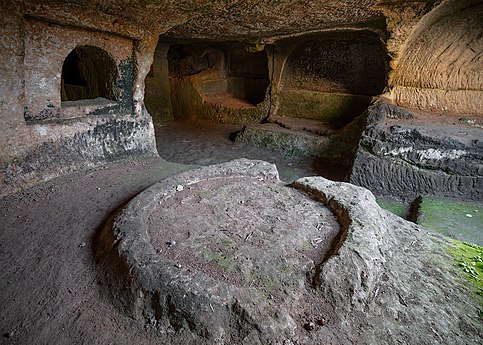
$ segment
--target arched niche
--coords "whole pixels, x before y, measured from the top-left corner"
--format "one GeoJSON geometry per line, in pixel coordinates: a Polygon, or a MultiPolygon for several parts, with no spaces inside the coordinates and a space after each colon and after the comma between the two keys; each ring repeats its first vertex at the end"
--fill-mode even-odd
{"type": "Polygon", "coordinates": [[[290,88],[327,92],[332,92],[372,96],[381,94],[385,88],[387,76],[386,67],[386,55],[378,35],[362,32],[342,32],[342,31],[308,39],[294,48],[289,58],[286,71],[285,85],[290,88]]]}
{"type": "Polygon", "coordinates": [[[287,59],[283,70],[282,85],[278,100],[277,116],[308,119],[320,121],[334,128],[340,128],[346,125],[366,110],[373,97],[382,93],[387,85],[387,55],[384,47],[378,35],[369,31],[351,30],[341,30],[309,35],[287,40],[281,43],[287,50],[287,59]]]}
{"type": "Polygon", "coordinates": [[[119,94],[116,83],[119,78],[119,74],[116,63],[109,53],[102,49],[94,46],[78,46],[69,53],[65,59],[62,67],[61,90],[61,98],[62,102],[90,99],[102,98],[118,102],[119,94]]]}
{"type": "Polygon", "coordinates": [[[237,48],[229,51],[228,56],[228,71],[227,71],[229,83],[228,90],[234,97],[246,100],[250,104],[256,105],[264,101],[267,89],[270,83],[268,65],[268,58],[265,51],[255,52],[249,52],[243,48],[237,48]]]}
{"type": "Polygon", "coordinates": [[[414,29],[402,48],[390,81],[392,97],[399,106],[431,112],[440,115],[458,116],[463,115],[481,116],[483,112],[483,4],[480,0],[453,0],[443,2],[421,19],[414,29]]]}

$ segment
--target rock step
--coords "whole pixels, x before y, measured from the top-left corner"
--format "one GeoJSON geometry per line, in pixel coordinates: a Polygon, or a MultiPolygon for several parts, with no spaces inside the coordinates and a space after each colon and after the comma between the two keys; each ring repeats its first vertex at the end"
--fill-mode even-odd
{"type": "MultiPolygon", "coordinates": [[[[286,125],[290,122],[284,122],[285,126],[273,123],[269,123],[249,125],[245,126],[238,134],[236,138],[236,142],[242,143],[282,153],[286,157],[302,156],[323,157],[338,161],[344,164],[350,164],[353,146],[343,141],[333,139],[328,136],[317,135],[307,130],[303,130],[307,127],[299,123],[299,127],[286,125]],[[300,130],[290,129],[290,128],[297,128],[300,130]]],[[[308,123],[305,119],[303,122],[308,123]]]]}
{"type": "Polygon", "coordinates": [[[220,93],[208,94],[202,95],[203,99],[204,100],[209,103],[220,105],[229,108],[239,109],[250,108],[256,108],[256,106],[243,99],[237,98],[230,94],[225,92],[226,93],[220,93]]]}

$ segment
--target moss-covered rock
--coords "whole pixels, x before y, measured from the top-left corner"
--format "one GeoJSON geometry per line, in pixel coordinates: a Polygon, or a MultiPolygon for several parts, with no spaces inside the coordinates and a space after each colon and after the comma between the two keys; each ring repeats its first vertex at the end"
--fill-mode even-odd
{"type": "Polygon", "coordinates": [[[423,197],[420,203],[418,213],[418,224],[434,232],[439,233],[452,238],[481,245],[483,244],[483,209],[481,205],[476,203],[459,201],[450,199],[423,197]]]}
{"type": "MultiPolygon", "coordinates": [[[[459,268],[464,272],[467,280],[474,284],[474,287],[476,294],[483,298],[483,247],[473,244],[456,240],[451,241],[454,246],[450,247],[448,251],[454,258],[459,268]]],[[[483,316],[482,312],[479,314],[483,316]]]]}

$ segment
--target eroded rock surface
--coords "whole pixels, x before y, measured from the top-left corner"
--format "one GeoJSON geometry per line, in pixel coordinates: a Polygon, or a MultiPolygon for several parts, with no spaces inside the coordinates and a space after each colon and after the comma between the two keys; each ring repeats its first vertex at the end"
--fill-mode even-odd
{"type": "Polygon", "coordinates": [[[451,245],[447,239],[431,235],[419,227],[379,208],[372,194],[368,190],[345,183],[334,182],[317,177],[299,179],[294,183],[296,187],[319,196],[338,216],[346,236],[336,255],[329,258],[321,267],[317,281],[321,300],[332,305],[337,318],[333,323],[334,328],[341,327],[348,338],[355,343],[372,344],[404,343],[409,344],[479,344],[483,338],[483,327],[480,311],[481,299],[464,279],[449,255],[447,250],[451,245]]]}
{"type": "Polygon", "coordinates": [[[482,60],[481,56],[483,49],[483,27],[482,23],[483,9],[481,1],[477,0],[450,0],[444,2],[421,19],[408,38],[402,50],[390,82],[392,86],[391,93],[398,105],[420,109],[464,115],[480,115],[483,107],[483,83],[482,60]]]}
{"type": "Polygon", "coordinates": [[[168,331],[184,333],[186,338],[217,344],[354,344],[384,344],[398,342],[425,344],[443,343],[476,344],[482,339],[482,327],[477,299],[446,251],[451,246],[447,240],[428,235],[420,228],[379,208],[369,190],[344,183],[337,183],[318,177],[302,178],[290,186],[281,186],[275,166],[259,161],[238,160],[181,174],[153,185],[130,202],[113,223],[104,229],[98,252],[110,282],[113,303],[127,314],[159,330],[161,339],[168,331]],[[277,219],[277,210],[284,209],[283,215],[291,215],[286,207],[294,207],[290,219],[277,219]],[[200,221],[184,219],[183,212],[190,214],[200,211],[200,221]],[[337,228],[324,205],[336,216],[341,228],[336,236],[337,228]],[[265,211],[259,206],[267,196],[265,211]],[[247,192],[239,193],[241,185],[247,192]],[[275,227],[265,226],[272,221],[275,227]],[[202,216],[208,212],[214,216],[202,216]]]}
{"type": "Polygon", "coordinates": [[[413,199],[420,195],[436,195],[476,200],[483,200],[483,142],[481,138],[481,129],[460,123],[455,119],[448,123],[427,122],[412,118],[412,114],[396,106],[381,102],[369,108],[368,125],[362,136],[350,177],[350,182],[367,188],[379,195],[396,195],[403,198],[413,199]]]}
{"type": "Polygon", "coordinates": [[[119,299],[130,315],[144,322],[153,322],[162,328],[189,329],[197,335],[218,344],[245,343],[277,343],[294,338],[295,334],[304,327],[304,313],[314,309],[306,297],[311,291],[307,277],[324,258],[338,236],[339,226],[332,213],[319,202],[296,190],[283,184],[274,165],[260,161],[238,160],[229,163],[199,169],[157,183],[134,199],[122,212],[114,223],[113,230],[107,227],[106,239],[119,242],[112,255],[125,262],[132,275],[128,282],[130,289],[119,299]]]}

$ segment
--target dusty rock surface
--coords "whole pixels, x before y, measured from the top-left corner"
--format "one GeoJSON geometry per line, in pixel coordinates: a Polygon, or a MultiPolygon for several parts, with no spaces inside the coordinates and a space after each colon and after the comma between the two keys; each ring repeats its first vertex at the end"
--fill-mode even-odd
{"type": "Polygon", "coordinates": [[[314,157],[288,157],[282,153],[241,143],[234,140],[237,133],[241,131],[243,127],[239,125],[221,124],[207,121],[195,120],[188,121],[177,121],[170,124],[158,125],[155,129],[157,141],[157,149],[160,156],[167,161],[185,164],[209,165],[223,163],[234,159],[243,158],[267,161],[276,165],[279,172],[280,179],[286,182],[290,182],[301,177],[318,175],[334,180],[342,181],[349,171],[350,167],[344,164],[314,157]]]}
{"type": "MultiPolygon", "coordinates": [[[[265,162],[241,159],[179,174],[155,184],[132,200],[115,219],[112,228],[108,225],[99,238],[99,256],[115,277],[113,289],[120,288],[117,298],[125,298],[122,304],[129,314],[145,323],[154,323],[160,330],[189,328],[194,334],[217,344],[235,344],[276,343],[293,339],[296,332],[302,330],[311,309],[316,309],[306,297],[312,292],[306,276],[323,260],[339,233],[339,226],[333,214],[319,202],[280,182],[275,166],[265,162]],[[124,283],[116,284],[119,279],[124,283]]],[[[310,317],[322,319],[321,310],[310,317]]]]}
{"type": "Polygon", "coordinates": [[[154,334],[133,324],[131,320],[120,315],[112,305],[101,297],[102,286],[98,284],[95,264],[93,260],[92,240],[96,230],[116,208],[153,183],[167,176],[185,170],[189,166],[167,163],[159,159],[142,159],[123,161],[60,178],[0,200],[0,292],[0,344],[158,344],[160,339],[154,334]]]}
{"type": "MultiPolygon", "coordinates": [[[[94,249],[100,228],[111,215],[135,195],[153,183],[189,168],[155,159],[123,161],[61,178],[0,200],[0,263],[0,304],[0,344],[107,344],[213,344],[184,328],[162,332],[151,323],[143,324],[126,317],[112,302],[112,290],[103,285],[104,272],[95,261],[94,249]]],[[[383,344],[400,342],[411,344],[479,344],[482,340],[482,323],[470,288],[445,252],[446,240],[426,234],[422,229],[380,209],[366,190],[317,178],[308,178],[298,182],[297,187],[314,194],[334,212],[347,235],[338,252],[310,276],[309,282],[319,286],[303,297],[312,306],[302,313],[303,328],[298,327],[292,344],[383,344]]]]}
{"type": "Polygon", "coordinates": [[[332,329],[344,328],[345,339],[339,343],[372,344],[388,344],[392,343],[415,344],[480,344],[483,338],[483,321],[481,317],[481,296],[477,296],[470,283],[466,282],[447,252],[451,245],[448,239],[432,235],[421,228],[378,207],[372,194],[368,190],[345,183],[331,181],[318,177],[297,179],[295,187],[319,197],[338,217],[344,234],[335,254],[327,259],[314,276],[320,299],[334,307],[334,318],[323,332],[318,333],[318,343],[334,343],[326,338],[332,329]]]}
{"type": "MultiPolygon", "coordinates": [[[[187,264],[204,272],[208,275],[235,285],[263,285],[263,280],[272,275],[270,271],[274,265],[285,262],[280,257],[289,258],[301,251],[306,260],[320,262],[331,247],[331,244],[338,233],[339,225],[330,211],[321,204],[286,186],[280,181],[266,181],[259,177],[244,177],[234,176],[198,182],[177,193],[157,207],[151,215],[148,222],[151,241],[158,254],[183,266],[187,264]]],[[[276,281],[283,281],[284,276],[278,276],[276,281]]]]}

